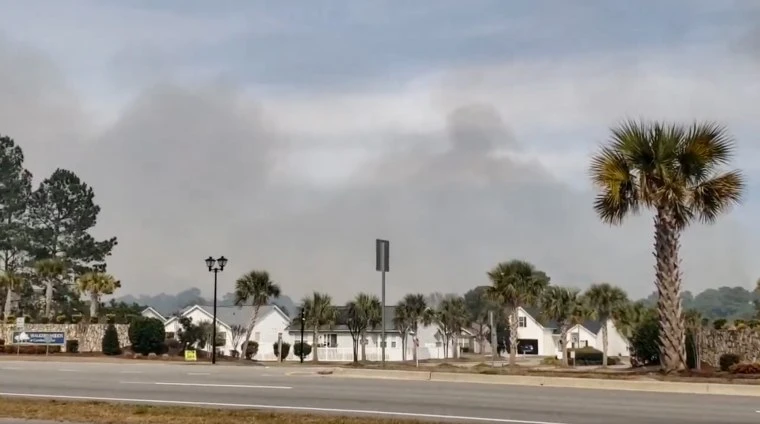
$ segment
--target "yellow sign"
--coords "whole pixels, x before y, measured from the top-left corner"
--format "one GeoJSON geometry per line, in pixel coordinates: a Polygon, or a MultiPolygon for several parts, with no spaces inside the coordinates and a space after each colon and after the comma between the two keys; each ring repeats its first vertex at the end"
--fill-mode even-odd
{"type": "Polygon", "coordinates": [[[197,357],[196,352],[195,350],[185,350],[184,355],[185,361],[197,361],[197,357]]]}

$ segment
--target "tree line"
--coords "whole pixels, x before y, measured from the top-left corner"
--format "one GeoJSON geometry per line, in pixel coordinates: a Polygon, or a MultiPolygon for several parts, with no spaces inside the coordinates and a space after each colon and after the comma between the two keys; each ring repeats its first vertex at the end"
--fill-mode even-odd
{"type": "Polygon", "coordinates": [[[11,320],[15,316],[26,315],[47,321],[68,319],[74,316],[98,317],[102,296],[113,292],[121,286],[119,280],[106,273],[106,259],[117,244],[116,236],[101,241],[92,236],[91,231],[96,225],[100,208],[95,202],[94,190],[72,171],[59,168],[33,188],[32,173],[25,168],[23,150],[9,137],[0,135],[0,298],[4,298],[2,313],[5,321],[11,320]],[[89,301],[81,300],[83,293],[89,301]]]}

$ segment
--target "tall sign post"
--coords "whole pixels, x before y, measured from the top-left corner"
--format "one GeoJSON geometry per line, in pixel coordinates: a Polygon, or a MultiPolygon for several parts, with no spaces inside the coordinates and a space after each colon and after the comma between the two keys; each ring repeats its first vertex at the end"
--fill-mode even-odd
{"type": "Polygon", "coordinates": [[[386,313],[385,309],[386,301],[386,280],[385,276],[386,272],[389,272],[389,240],[376,239],[376,271],[381,272],[381,344],[382,366],[385,367],[386,357],[386,313]]]}
{"type": "MultiPolygon", "coordinates": [[[[17,317],[15,321],[15,327],[16,331],[22,334],[24,334],[25,323],[25,319],[22,315],[22,317],[17,317]]],[[[20,353],[20,344],[17,344],[17,357],[20,353]]]]}

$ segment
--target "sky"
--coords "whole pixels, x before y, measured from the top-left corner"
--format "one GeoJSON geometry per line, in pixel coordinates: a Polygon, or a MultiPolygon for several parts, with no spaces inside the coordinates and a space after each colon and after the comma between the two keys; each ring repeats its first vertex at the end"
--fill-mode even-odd
{"type": "Polygon", "coordinates": [[[683,236],[684,289],[695,291],[722,285],[754,286],[760,267],[753,257],[759,247],[760,111],[760,2],[753,0],[661,0],[621,1],[379,0],[130,0],[0,0],[0,133],[13,137],[23,148],[37,183],[59,166],[74,171],[93,187],[102,210],[94,235],[120,239],[107,268],[123,282],[122,294],[172,293],[195,286],[210,296],[213,281],[202,260],[210,255],[230,258],[220,278],[220,292],[230,291],[240,274],[264,268],[294,300],[314,290],[328,292],[339,303],[362,291],[380,293],[380,277],[374,269],[374,239],[390,239],[389,302],[411,292],[460,292],[487,283],[486,272],[500,261],[523,258],[549,274],[555,284],[584,288],[603,281],[624,287],[632,297],[642,297],[654,290],[652,218],[645,213],[616,228],[600,223],[591,207],[594,193],[588,177],[589,158],[608,137],[611,128],[626,118],[680,121],[710,120],[725,124],[739,143],[735,166],[745,171],[749,184],[744,203],[712,226],[691,226],[683,236]]]}

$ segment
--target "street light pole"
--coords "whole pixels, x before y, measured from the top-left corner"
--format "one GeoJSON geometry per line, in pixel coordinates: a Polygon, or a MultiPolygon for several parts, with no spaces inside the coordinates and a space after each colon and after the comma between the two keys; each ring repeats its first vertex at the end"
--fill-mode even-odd
{"type": "Polygon", "coordinates": [[[217,315],[217,297],[218,273],[222,271],[227,263],[227,260],[223,255],[217,259],[212,258],[210,255],[205,261],[209,271],[214,273],[214,286],[213,309],[212,339],[211,346],[212,344],[212,364],[216,364],[217,315]]]}
{"type": "Polygon", "coordinates": [[[300,317],[301,324],[300,331],[300,363],[302,364],[304,361],[304,333],[305,317],[304,310],[305,309],[301,308],[300,317]]]}

